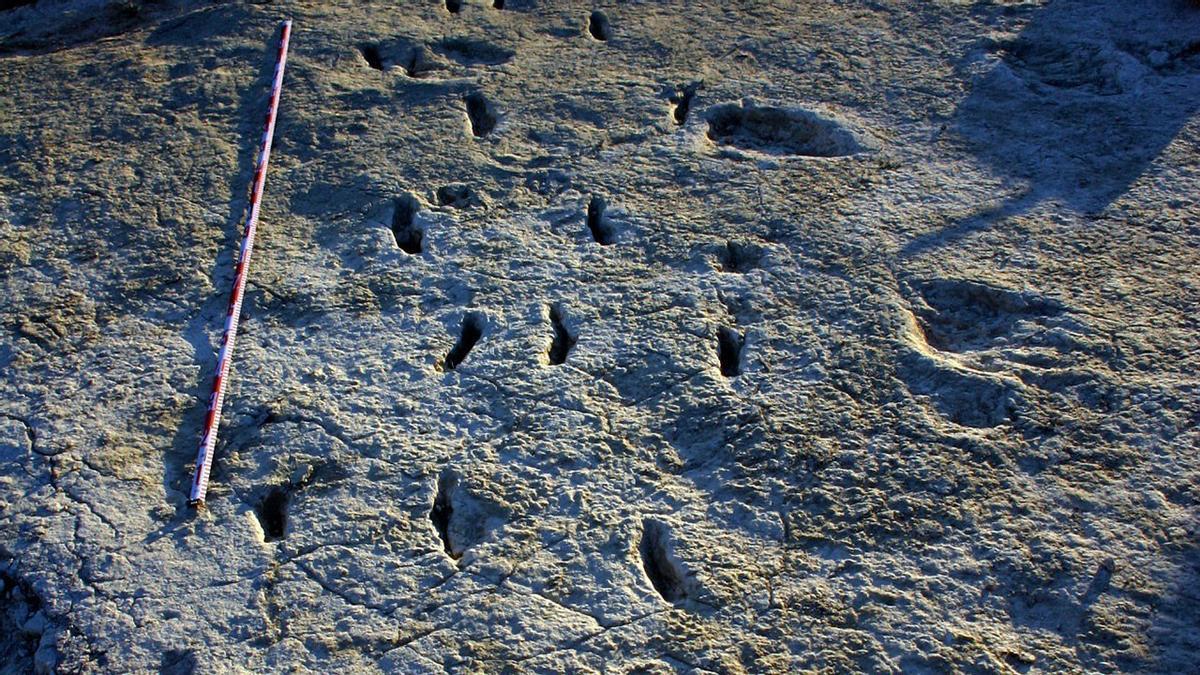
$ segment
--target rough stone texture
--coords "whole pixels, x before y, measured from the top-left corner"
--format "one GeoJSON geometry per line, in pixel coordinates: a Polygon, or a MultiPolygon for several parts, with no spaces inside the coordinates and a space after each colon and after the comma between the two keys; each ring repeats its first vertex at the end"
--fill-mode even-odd
{"type": "Polygon", "coordinates": [[[524,672],[1193,672],[1200,657],[1200,325],[1200,8],[1182,0],[821,0],[813,2],[458,2],[305,1],[243,4],[39,0],[0,11],[0,666],[1,670],[524,672]],[[276,22],[289,15],[297,26],[208,509],[195,513],[185,503],[269,80],[276,22]]]}

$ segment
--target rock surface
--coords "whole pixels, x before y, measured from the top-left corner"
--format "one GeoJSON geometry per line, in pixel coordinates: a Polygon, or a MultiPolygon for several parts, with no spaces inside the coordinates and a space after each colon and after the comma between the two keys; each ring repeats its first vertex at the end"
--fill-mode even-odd
{"type": "Polygon", "coordinates": [[[1200,658],[1200,278],[1200,8],[1182,0],[824,0],[820,2],[308,1],[235,4],[42,0],[4,4],[0,25],[0,671],[24,671],[759,672],[1191,672],[1200,658]],[[208,506],[197,514],[185,504],[269,81],[278,19],[295,19],[292,52],[208,506]]]}

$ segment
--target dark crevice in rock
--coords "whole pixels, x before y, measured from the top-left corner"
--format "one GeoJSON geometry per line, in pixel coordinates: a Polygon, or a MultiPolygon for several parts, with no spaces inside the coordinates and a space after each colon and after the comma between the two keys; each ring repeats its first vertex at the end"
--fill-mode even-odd
{"type": "Polygon", "coordinates": [[[496,9],[501,10],[505,9],[505,0],[493,0],[492,6],[496,9]]]}
{"type": "Polygon", "coordinates": [[[734,329],[727,327],[721,327],[718,332],[718,356],[722,375],[729,377],[737,376],[740,372],[741,355],[745,340],[744,336],[734,329]]]}
{"type": "Polygon", "coordinates": [[[594,240],[601,245],[609,245],[613,243],[614,233],[611,226],[605,217],[606,203],[604,199],[598,196],[593,196],[589,202],[587,209],[586,222],[594,240]]]}
{"type": "Polygon", "coordinates": [[[643,531],[639,546],[639,551],[646,576],[660,596],[668,602],[674,603],[686,598],[685,572],[669,554],[667,548],[667,541],[669,534],[667,526],[660,522],[647,520],[643,524],[643,531]]]}
{"type": "Polygon", "coordinates": [[[264,541],[269,542],[276,541],[285,537],[287,529],[287,512],[290,500],[290,490],[283,487],[277,487],[272,489],[257,507],[256,513],[264,533],[264,541]]]}
{"type": "Polygon", "coordinates": [[[702,83],[695,82],[680,88],[670,98],[670,103],[673,105],[672,114],[674,120],[677,125],[681,125],[685,124],[695,95],[702,83]]]}
{"type": "Polygon", "coordinates": [[[577,341],[577,337],[568,330],[564,323],[564,314],[560,307],[556,306],[551,308],[549,314],[554,334],[554,338],[548,352],[549,364],[558,365],[565,362],[570,351],[577,341]]]}
{"type": "Polygon", "coordinates": [[[442,367],[446,370],[453,370],[463,361],[483,334],[484,322],[482,315],[472,312],[464,316],[460,338],[444,359],[442,367]]]}
{"type": "Polygon", "coordinates": [[[454,208],[467,208],[478,204],[480,200],[478,195],[472,187],[462,184],[452,184],[441,187],[436,191],[436,197],[437,201],[440,206],[448,206],[454,208]]]}
{"type": "Polygon", "coordinates": [[[466,110],[473,135],[477,137],[483,137],[489,134],[495,127],[498,121],[491,105],[483,95],[477,92],[469,95],[465,98],[466,110]]]}
{"type": "Polygon", "coordinates": [[[371,68],[382,71],[384,67],[383,59],[378,46],[373,44],[364,44],[359,47],[360,52],[364,59],[371,68]]]}
{"type": "Polygon", "coordinates": [[[761,261],[763,253],[760,247],[731,240],[726,242],[726,246],[721,256],[721,267],[723,272],[730,273],[743,273],[757,266],[761,261]]]}
{"type": "Polygon", "coordinates": [[[391,225],[391,229],[396,245],[403,251],[411,255],[420,254],[423,250],[423,237],[424,233],[415,223],[415,217],[421,207],[416,198],[411,195],[405,195],[394,200],[394,208],[391,225]]]}
{"type": "Polygon", "coordinates": [[[450,523],[453,512],[453,507],[451,503],[451,496],[458,483],[457,476],[448,470],[443,472],[438,481],[437,491],[429,517],[442,543],[446,554],[452,558],[458,559],[462,553],[456,554],[451,543],[449,531],[450,523]]]}
{"type": "Polygon", "coordinates": [[[605,41],[609,39],[611,35],[611,25],[609,20],[604,12],[597,10],[591,13],[588,22],[588,31],[592,38],[601,41],[605,41]]]}
{"type": "Polygon", "coordinates": [[[445,7],[447,11],[451,13],[456,14],[460,12],[462,8],[462,0],[445,0],[445,7]]]}

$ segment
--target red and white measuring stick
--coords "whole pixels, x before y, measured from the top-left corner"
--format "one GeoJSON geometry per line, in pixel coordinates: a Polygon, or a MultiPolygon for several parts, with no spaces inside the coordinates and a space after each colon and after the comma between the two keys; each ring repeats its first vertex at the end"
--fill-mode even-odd
{"type": "Polygon", "coordinates": [[[285,19],[282,26],[268,112],[266,116],[259,158],[255,171],[247,219],[235,273],[234,287],[230,298],[208,410],[204,423],[189,500],[190,506],[200,506],[204,504],[224,398],[224,393],[241,312],[243,297],[252,250],[273,136],[287,55],[292,22],[285,19]]]}

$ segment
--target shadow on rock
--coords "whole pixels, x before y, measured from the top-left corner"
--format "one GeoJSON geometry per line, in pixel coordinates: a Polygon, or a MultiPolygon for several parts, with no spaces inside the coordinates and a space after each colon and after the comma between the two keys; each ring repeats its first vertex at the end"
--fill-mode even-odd
{"type": "Polygon", "coordinates": [[[1004,218],[1019,215],[1047,198],[1085,212],[1098,212],[1122,195],[1174,138],[1200,106],[1200,15],[1184,2],[1131,6],[1125,3],[1064,0],[1038,10],[1018,36],[1004,40],[990,40],[983,44],[976,63],[990,66],[975,81],[970,95],[958,105],[950,129],[967,143],[972,152],[1001,176],[1029,187],[999,207],[969,217],[911,242],[904,250],[910,256],[981,230],[1004,218]]]}

